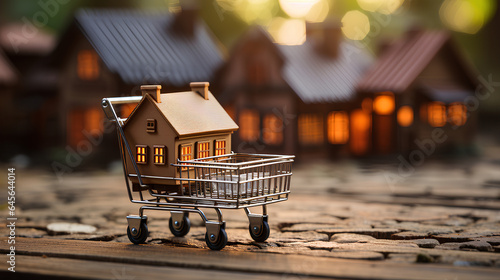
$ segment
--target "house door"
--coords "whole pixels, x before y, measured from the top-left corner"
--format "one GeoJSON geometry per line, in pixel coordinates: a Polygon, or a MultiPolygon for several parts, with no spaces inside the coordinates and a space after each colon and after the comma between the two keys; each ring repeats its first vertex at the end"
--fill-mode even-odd
{"type": "Polygon", "coordinates": [[[386,154],[392,152],[394,149],[395,127],[395,115],[394,117],[395,108],[394,95],[390,92],[383,92],[376,96],[373,102],[373,132],[374,152],[380,154],[386,154]]]}
{"type": "Polygon", "coordinates": [[[369,113],[361,109],[357,109],[352,111],[350,117],[350,150],[353,155],[361,156],[367,154],[370,146],[371,116],[369,113]]]}

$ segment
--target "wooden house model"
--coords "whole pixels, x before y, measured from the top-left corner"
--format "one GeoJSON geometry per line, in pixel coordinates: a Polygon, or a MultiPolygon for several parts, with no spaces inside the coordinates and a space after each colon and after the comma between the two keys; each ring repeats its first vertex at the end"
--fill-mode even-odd
{"type": "MultiPolygon", "coordinates": [[[[191,91],[168,93],[160,93],[161,85],[148,85],[140,87],[144,96],[123,125],[124,134],[129,143],[145,184],[160,188],[166,185],[175,185],[175,181],[166,182],[165,177],[179,177],[176,173],[178,169],[169,165],[179,160],[188,160],[231,153],[231,134],[239,128],[208,89],[209,82],[202,82],[198,83],[190,83],[191,91]]],[[[136,174],[129,157],[125,155],[125,160],[128,174],[136,174]]],[[[134,190],[137,190],[138,179],[132,175],[131,179],[134,185],[134,190]]]]}

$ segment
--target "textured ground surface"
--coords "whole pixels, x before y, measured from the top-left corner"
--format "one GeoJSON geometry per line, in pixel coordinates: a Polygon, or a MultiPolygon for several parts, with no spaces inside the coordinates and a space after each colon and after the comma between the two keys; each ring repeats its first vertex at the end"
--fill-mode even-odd
{"type": "MultiPolygon", "coordinates": [[[[178,250],[209,258],[236,255],[240,252],[253,252],[249,256],[265,253],[284,256],[306,260],[359,261],[350,265],[366,267],[367,263],[386,266],[395,271],[402,265],[413,266],[415,275],[427,269],[446,268],[448,279],[463,270],[485,278],[492,273],[500,273],[500,160],[494,156],[500,151],[494,150],[477,160],[430,161],[409,171],[394,164],[362,163],[351,161],[296,164],[292,181],[292,193],[288,202],[268,206],[271,235],[267,242],[257,244],[249,236],[247,219],[243,211],[222,211],[227,224],[228,246],[219,254],[210,255],[204,241],[205,229],[200,218],[191,214],[192,231],[184,238],[175,238],[168,230],[169,212],[148,212],[150,235],[144,248],[154,250],[163,249],[167,252],[178,250]]],[[[108,250],[131,247],[126,234],[126,215],[137,214],[138,207],[128,201],[122,175],[117,173],[67,174],[59,181],[51,173],[17,170],[17,220],[16,235],[27,244],[17,254],[35,255],[36,241],[43,242],[84,240],[91,246],[105,242],[108,250]]],[[[60,257],[70,262],[81,257],[51,252],[44,254],[42,249],[38,255],[60,257]]],[[[332,267],[332,274],[326,276],[365,278],[364,273],[342,274],[332,267]]],[[[1,191],[2,217],[7,217],[5,192],[1,191]]],[[[27,257],[24,262],[41,266],[41,258],[27,257]]],[[[8,235],[7,227],[1,226],[0,235],[5,239],[8,235]]],[[[91,252],[86,266],[93,266],[91,252]]],[[[206,210],[210,217],[216,218],[212,211],[206,210]]],[[[2,253],[6,252],[6,245],[2,242],[2,253]]],[[[112,276],[116,279],[140,279],[112,276]]],[[[235,269],[239,273],[245,273],[245,269],[235,269]]],[[[392,278],[384,274],[380,274],[380,278],[392,278]]],[[[148,263],[139,261],[135,265],[144,265],[148,263]]],[[[43,273],[32,267],[32,272],[43,273]]],[[[79,276],[66,272],[66,276],[79,276]]]]}

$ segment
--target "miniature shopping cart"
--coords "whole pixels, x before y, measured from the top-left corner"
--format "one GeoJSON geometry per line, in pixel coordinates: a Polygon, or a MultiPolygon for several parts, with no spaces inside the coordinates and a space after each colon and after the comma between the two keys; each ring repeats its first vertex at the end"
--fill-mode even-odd
{"type": "MultiPolygon", "coordinates": [[[[116,123],[128,194],[131,202],[141,204],[138,216],[132,215],[127,217],[128,223],[127,233],[131,242],[137,244],[144,243],[148,237],[147,216],[143,214],[145,210],[155,210],[170,211],[169,227],[172,234],[178,237],[186,236],[190,229],[190,221],[187,215],[191,212],[198,213],[204,221],[206,226],[205,242],[211,250],[218,250],[223,249],[228,241],[221,209],[244,209],[249,220],[249,229],[250,235],[256,242],[264,242],[269,236],[270,231],[266,205],[287,200],[290,190],[291,170],[294,156],[280,155],[228,153],[199,158],[186,158],[182,160],[177,157],[169,166],[176,169],[173,176],[153,176],[147,173],[139,163],[146,153],[138,144],[135,150],[124,128],[127,119],[118,117],[115,105],[133,103],[143,103],[144,96],[104,98],[101,103],[108,119],[116,123]],[[202,210],[204,208],[210,208],[214,209],[218,217],[217,221],[209,220],[202,210]],[[249,207],[262,206],[262,214],[251,213],[249,207]]],[[[155,163],[160,152],[155,148],[155,163]]],[[[163,94],[161,98],[169,98],[163,94]]],[[[127,118],[132,118],[132,114],[127,118]]]]}

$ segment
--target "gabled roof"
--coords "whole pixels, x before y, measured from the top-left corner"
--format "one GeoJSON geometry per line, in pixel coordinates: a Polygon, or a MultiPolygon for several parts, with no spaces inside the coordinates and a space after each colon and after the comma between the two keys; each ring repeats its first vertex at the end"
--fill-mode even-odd
{"type": "Polygon", "coordinates": [[[373,60],[372,56],[363,48],[359,48],[351,42],[344,40],[339,47],[339,52],[338,57],[334,58],[323,55],[316,50],[312,44],[306,41],[304,44],[295,46],[279,45],[279,48],[284,55],[286,59],[283,71],[283,77],[304,103],[333,102],[338,102],[347,101],[356,95],[355,87],[365,72],[371,64],[373,60]]]}
{"type": "Polygon", "coordinates": [[[450,39],[450,34],[445,31],[411,31],[404,38],[388,48],[368,72],[357,87],[359,91],[370,92],[385,91],[402,92],[407,89],[441,49],[450,39]]]}
{"type": "MultiPolygon", "coordinates": [[[[204,99],[199,93],[191,91],[186,92],[166,93],[161,95],[161,102],[157,103],[148,95],[143,99],[129,117],[129,119],[133,119],[135,111],[144,103],[146,98],[156,106],[165,119],[172,127],[178,136],[185,136],[206,133],[228,131],[234,131],[238,129],[238,125],[234,122],[224,109],[210,92],[208,94],[208,100],[204,99]]],[[[126,121],[125,126],[130,122],[126,121]]]]}
{"type": "Polygon", "coordinates": [[[200,23],[195,25],[195,31],[193,36],[184,35],[174,31],[171,27],[175,17],[168,12],[158,11],[114,10],[81,10],[76,15],[76,21],[83,33],[95,49],[109,70],[118,74],[125,83],[134,84],[154,83],[179,87],[188,85],[191,80],[211,80],[213,74],[217,67],[223,62],[222,55],[216,43],[204,24],[200,23]]]}
{"type": "Polygon", "coordinates": [[[4,55],[3,51],[0,50],[0,84],[9,85],[15,84],[18,80],[18,74],[14,67],[10,62],[6,56],[4,55]]]}

